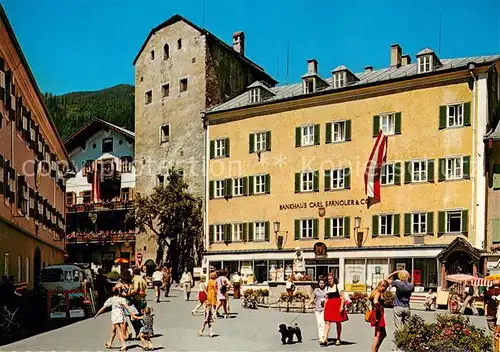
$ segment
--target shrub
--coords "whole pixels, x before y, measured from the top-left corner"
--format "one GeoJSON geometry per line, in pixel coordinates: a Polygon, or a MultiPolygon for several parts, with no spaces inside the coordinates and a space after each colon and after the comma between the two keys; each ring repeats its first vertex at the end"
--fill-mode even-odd
{"type": "Polygon", "coordinates": [[[116,271],[112,271],[107,274],[106,274],[108,279],[111,281],[116,281],[120,280],[120,273],[119,273],[116,271]]]}
{"type": "Polygon", "coordinates": [[[384,306],[387,308],[391,308],[394,306],[394,302],[395,294],[393,293],[388,290],[386,290],[384,294],[384,306]]]}
{"type": "Polygon", "coordinates": [[[302,301],[302,302],[306,301],[310,299],[310,295],[306,292],[302,291],[295,291],[293,295],[294,300],[297,301],[302,301]]]}
{"type": "Polygon", "coordinates": [[[350,295],[350,299],[351,303],[348,307],[348,312],[352,314],[364,314],[366,311],[370,306],[368,299],[368,295],[366,293],[362,292],[356,292],[350,295]]]}
{"type": "Polygon", "coordinates": [[[405,326],[394,334],[394,341],[396,345],[400,350],[408,352],[425,352],[429,351],[452,352],[485,352],[491,350],[491,340],[484,330],[473,325],[468,318],[460,315],[438,314],[436,322],[430,323],[425,323],[421,317],[414,315],[411,316],[405,326]]]}

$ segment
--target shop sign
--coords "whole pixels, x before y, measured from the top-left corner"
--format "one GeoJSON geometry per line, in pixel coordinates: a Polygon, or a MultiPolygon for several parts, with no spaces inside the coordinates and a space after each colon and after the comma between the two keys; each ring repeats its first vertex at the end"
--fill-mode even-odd
{"type": "Polygon", "coordinates": [[[102,261],[114,261],[115,257],[115,254],[112,252],[108,252],[106,253],[102,253],[102,261]]]}
{"type": "Polygon", "coordinates": [[[345,290],[354,292],[358,291],[366,291],[365,276],[365,264],[345,264],[345,290]]]}
{"type": "Polygon", "coordinates": [[[323,258],[327,256],[327,248],[325,244],[321,242],[317,242],[314,246],[313,249],[316,257],[319,258],[323,258]]]}
{"type": "Polygon", "coordinates": [[[337,259],[323,259],[320,258],[316,259],[305,259],[306,265],[337,265],[339,264],[339,260],[337,259]]]}
{"type": "Polygon", "coordinates": [[[343,207],[348,206],[362,206],[367,204],[367,199],[344,199],[340,200],[331,200],[319,201],[303,202],[295,203],[279,204],[279,210],[301,210],[319,208],[343,207]]]}

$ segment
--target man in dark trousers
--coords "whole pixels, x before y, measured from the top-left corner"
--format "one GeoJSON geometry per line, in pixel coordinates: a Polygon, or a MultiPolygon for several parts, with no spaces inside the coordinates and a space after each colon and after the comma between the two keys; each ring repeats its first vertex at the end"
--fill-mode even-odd
{"type": "Polygon", "coordinates": [[[494,280],[489,288],[485,291],[484,296],[484,301],[486,305],[486,315],[487,325],[493,340],[493,345],[494,347],[495,339],[496,324],[497,318],[496,318],[498,307],[498,301],[494,298],[500,295],[500,280],[494,280]]]}
{"type": "Polygon", "coordinates": [[[107,279],[105,275],[103,275],[103,271],[102,268],[98,268],[98,273],[96,276],[94,287],[98,294],[98,303],[99,307],[102,307],[106,299],[106,289],[107,279]]]}

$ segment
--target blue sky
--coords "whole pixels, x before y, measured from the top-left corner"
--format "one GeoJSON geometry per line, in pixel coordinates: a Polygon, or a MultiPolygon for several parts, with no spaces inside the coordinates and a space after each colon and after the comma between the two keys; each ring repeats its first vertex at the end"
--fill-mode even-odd
{"type": "Polygon", "coordinates": [[[494,54],[500,53],[500,12],[497,0],[392,1],[284,0],[165,0],[161,1],[149,0],[122,1],[118,0],[1,0],[34,74],[42,91],[59,94],[74,91],[103,89],[121,83],[133,84],[134,78],[133,60],[150,30],[155,26],[177,13],[206,28],[226,42],[230,42],[234,31],[245,30],[247,56],[262,66],[282,84],[287,82],[286,65],[287,47],[289,42],[289,82],[296,82],[306,71],[306,59],[317,58],[322,76],[329,76],[332,69],[343,63],[354,72],[361,71],[366,64],[378,68],[388,66],[390,44],[399,43],[405,52],[413,56],[426,46],[438,51],[439,44],[439,18],[442,13],[441,50],[439,56],[444,58],[494,54]]]}

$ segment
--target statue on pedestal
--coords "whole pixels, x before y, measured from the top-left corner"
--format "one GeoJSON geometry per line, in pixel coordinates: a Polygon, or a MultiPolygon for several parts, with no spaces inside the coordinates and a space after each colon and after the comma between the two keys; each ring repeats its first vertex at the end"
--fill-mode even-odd
{"type": "Polygon", "coordinates": [[[305,264],[305,260],[302,254],[300,247],[296,247],[294,256],[293,265],[293,270],[295,278],[299,280],[301,279],[306,271],[305,264]]]}

